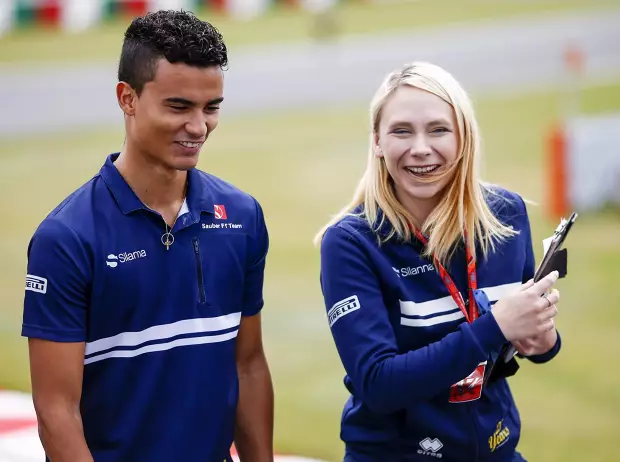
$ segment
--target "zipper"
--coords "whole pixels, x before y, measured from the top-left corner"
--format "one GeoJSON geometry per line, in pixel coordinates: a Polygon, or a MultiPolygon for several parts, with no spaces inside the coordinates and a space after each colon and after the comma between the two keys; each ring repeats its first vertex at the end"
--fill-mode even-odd
{"type": "Polygon", "coordinates": [[[200,252],[200,247],[199,240],[196,236],[193,239],[193,244],[196,266],[196,270],[198,286],[199,294],[199,303],[203,305],[206,301],[206,298],[204,282],[202,262],[200,252]]]}

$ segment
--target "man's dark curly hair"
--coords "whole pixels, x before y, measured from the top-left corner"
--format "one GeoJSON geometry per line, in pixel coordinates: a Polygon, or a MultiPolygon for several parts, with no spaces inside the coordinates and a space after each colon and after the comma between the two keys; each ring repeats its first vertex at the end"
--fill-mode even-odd
{"type": "Polygon", "coordinates": [[[172,63],[181,63],[198,67],[206,67],[217,66],[224,68],[228,65],[227,48],[219,31],[211,24],[197,18],[192,12],[169,10],[160,10],[134,19],[125,33],[124,40],[118,70],[118,79],[127,83],[140,95],[145,84],[154,79],[158,61],[163,58],[172,63]]]}

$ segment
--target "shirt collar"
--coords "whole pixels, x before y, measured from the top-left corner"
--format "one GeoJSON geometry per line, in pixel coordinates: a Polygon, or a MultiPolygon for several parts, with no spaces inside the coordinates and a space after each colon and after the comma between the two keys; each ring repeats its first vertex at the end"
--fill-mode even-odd
{"type": "MultiPolygon", "coordinates": [[[[120,153],[113,153],[108,156],[100,171],[100,175],[111,192],[124,215],[141,209],[146,210],[150,210],[147,206],[143,204],[122,176],[114,164],[120,153]]],[[[201,212],[214,213],[214,207],[210,192],[207,184],[199,171],[195,168],[188,171],[188,185],[186,203],[182,208],[180,215],[188,211],[197,217],[201,216],[191,212],[201,212]]]]}

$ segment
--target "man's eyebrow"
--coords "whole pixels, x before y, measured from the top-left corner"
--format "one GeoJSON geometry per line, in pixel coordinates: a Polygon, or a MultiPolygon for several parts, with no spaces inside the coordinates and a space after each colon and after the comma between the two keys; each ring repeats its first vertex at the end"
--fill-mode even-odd
{"type": "Polygon", "coordinates": [[[192,101],[188,100],[184,98],[176,97],[169,97],[171,98],[166,98],[164,101],[168,103],[179,104],[185,105],[188,106],[193,106],[196,104],[192,101]]]}
{"type": "MultiPolygon", "coordinates": [[[[195,102],[179,97],[171,97],[164,100],[166,103],[175,104],[179,104],[187,106],[195,106],[196,104],[195,102]]],[[[208,101],[207,105],[210,106],[222,103],[224,99],[225,98],[221,97],[208,101]]]]}

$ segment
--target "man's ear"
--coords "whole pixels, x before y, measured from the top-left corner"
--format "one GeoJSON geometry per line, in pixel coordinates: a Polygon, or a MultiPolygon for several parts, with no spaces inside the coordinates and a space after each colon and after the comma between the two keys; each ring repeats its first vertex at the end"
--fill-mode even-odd
{"type": "Polygon", "coordinates": [[[135,91],[128,83],[124,82],[118,82],[116,87],[116,91],[117,99],[119,106],[122,110],[127,116],[133,116],[135,113],[135,108],[137,100],[137,95],[135,91]]]}

